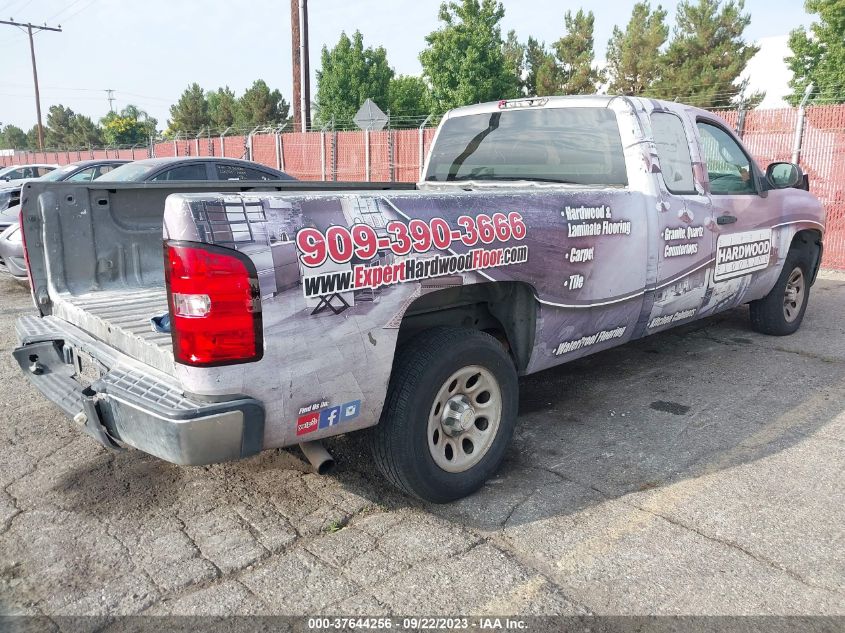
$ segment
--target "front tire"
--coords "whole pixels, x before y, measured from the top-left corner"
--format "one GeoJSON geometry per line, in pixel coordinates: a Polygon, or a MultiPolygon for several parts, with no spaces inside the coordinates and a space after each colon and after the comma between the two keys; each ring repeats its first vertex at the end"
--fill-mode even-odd
{"type": "Polygon", "coordinates": [[[792,248],[788,254],[782,271],[775,285],[765,298],[749,303],[751,328],[760,333],[778,336],[790,335],[798,330],[803,320],[809,299],[810,285],[810,265],[806,250],[792,248]]]}
{"type": "Polygon", "coordinates": [[[427,501],[443,503],[464,497],[479,489],[501,464],[514,430],[518,407],[518,380],[514,363],[500,342],[486,333],[470,329],[445,327],[424,331],[398,351],[380,423],[372,430],[371,441],[374,460],[387,479],[403,491],[427,501]]]}

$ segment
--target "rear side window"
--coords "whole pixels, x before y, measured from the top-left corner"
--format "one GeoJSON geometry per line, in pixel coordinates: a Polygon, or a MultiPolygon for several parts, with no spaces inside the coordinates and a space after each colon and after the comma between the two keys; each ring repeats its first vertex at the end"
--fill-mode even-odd
{"type": "Polygon", "coordinates": [[[696,194],[695,188],[692,163],[688,141],[682,121],[674,114],[655,112],[651,117],[653,135],[656,146],[663,179],[668,191],[675,194],[696,194]]]}
{"type": "Polygon", "coordinates": [[[96,167],[91,167],[86,169],[82,170],[71,176],[66,181],[73,182],[85,182],[93,180],[94,175],[96,167]]]}
{"type": "Polygon", "coordinates": [[[528,180],[544,182],[560,182],[589,185],[626,186],[627,178],[623,150],[616,117],[613,111],[603,108],[570,107],[509,110],[450,118],[443,124],[432,151],[426,181],[435,182],[470,180],[489,181],[512,180],[528,180]]]}
{"type": "Polygon", "coordinates": [[[218,163],[216,166],[218,180],[270,180],[275,179],[272,175],[264,171],[234,164],[218,163]]]}
{"type": "Polygon", "coordinates": [[[206,164],[202,163],[179,166],[168,170],[154,177],[151,181],[174,181],[197,180],[207,180],[206,164]]]}

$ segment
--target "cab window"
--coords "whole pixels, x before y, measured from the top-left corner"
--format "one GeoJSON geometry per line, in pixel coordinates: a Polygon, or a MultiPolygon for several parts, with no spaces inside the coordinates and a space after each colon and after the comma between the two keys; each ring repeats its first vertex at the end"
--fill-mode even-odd
{"type": "Polygon", "coordinates": [[[711,193],[715,195],[746,194],[756,194],[754,182],[753,169],[749,158],[740,146],[725,130],[718,126],[704,121],[698,121],[697,126],[701,140],[701,147],[709,178],[711,193]]]}
{"type": "Polygon", "coordinates": [[[82,170],[67,178],[67,182],[87,182],[93,180],[95,169],[95,167],[92,167],[82,170]]]}
{"type": "Polygon", "coordinates": [[[663,179],[668,191],[675,194],[696,194],[692,163],[687,136],[682,121],[678,116],[669,113],[655,112],[651,117],[653,138],[656,145],[663,179]]]}
{"type": "Polygon", "coordinates": [[[173,168],[165,171],[152,178],[152,181],[174,181],[197,180],[207,180],[206,163],[196,163],[173,168]]]}

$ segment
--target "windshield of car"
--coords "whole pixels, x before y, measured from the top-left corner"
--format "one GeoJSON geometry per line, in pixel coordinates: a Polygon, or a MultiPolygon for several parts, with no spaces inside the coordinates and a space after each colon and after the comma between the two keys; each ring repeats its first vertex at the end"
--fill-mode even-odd
{"type": "Polygon", "coordinates": [[[71,164],[56,169],[37,179],[41,181],[59,181],[64,180],[65,177],[79,168],[79,165],[71,164]]]}
{"type": "Polygon", "coordinates": [[[506,110],[451,118],[444,122],[433,147],[425,181],[432,182],[475,180],[480,181],[525,180],[542,182],[613,186],[627,186],[627,177],[622,145],[615,113],[605,108],[589,107],[506,110]]]}
{"type": "Polygon", "coordinates": [[[98,178],[97,181],[126,182],[139,182],[144,180],[151,171],[155,169],[159,165],[154,165],[134,163],[127,163],[116,168],[98,178]]]}

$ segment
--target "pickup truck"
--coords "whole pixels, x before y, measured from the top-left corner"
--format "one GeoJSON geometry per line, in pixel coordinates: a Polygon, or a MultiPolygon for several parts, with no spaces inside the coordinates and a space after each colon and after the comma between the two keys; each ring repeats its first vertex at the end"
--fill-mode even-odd
{"type": "Polygon", "coordinates": [[[762,171],[725,122],[710,112],[683,105],[638,98],[593,96],[502,101],[451,110],[440,123],[419,184],[325,183],[102,184],[28,183],[23,192],[22,223],[36,314],[18,319],[15,358],[34,384],[85,431],[109,448],[133,447],[177,464],[205,464],[247,457],[265,449],[299,445],[318,470],[331,463],[319,440],[367,428],[374,459],[388,480],[406,492],[432,502],[449,502],[476,491],[503,461],[517,419],[518,378],[747,303],[753,330],[787,336],[800,326],[821,259],[826,216],[798,166],[777,162],[762,171]]]}

